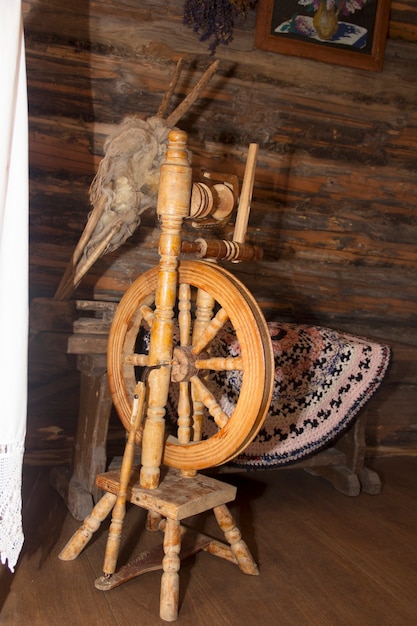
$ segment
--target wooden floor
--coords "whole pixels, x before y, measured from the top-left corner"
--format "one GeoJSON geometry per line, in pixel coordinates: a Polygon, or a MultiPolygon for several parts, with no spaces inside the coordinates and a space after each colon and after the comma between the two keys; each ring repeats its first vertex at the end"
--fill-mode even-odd
{"type": "MultiPolygon", "coordinates": [[[[313,477],[299,470],[238,474],[222,477],[238,486],[238,497],[231,510],[260,567],[260,577],[245,576],[234,565],[203,552],[182,562],[181,570],[181,600],[179,623],[184,626],[302,626],[416,626],[417,619],[417,458],[381,459],[374,467],[382,474],[384,485],[382,495],[350,498],[339,493],[323,479],[313,477]]],[[[61,562],[56,556],[79,525],[67,512],[63,503],[48,483],[49,468],[26,466],[24,470],[24,511],[25,545],[14,576],[3,566],[0,571],[0,625],[5,626],[149,626],[167,623],[159,620],[159,594],[160,572],[152,572],[105,593],[94,588],[94,579],[101,574],[107,523],[103,523],[94,540],[74,562],[61,562]]],[[[143,531],[144,512],[135,506],[128,510],[125,526],[125,543],[120,557],[123,562],[159,541],[159,534],[143,531]]],[[[211,513],[193,520],[194,524],[220,537],[211,513]]]]}

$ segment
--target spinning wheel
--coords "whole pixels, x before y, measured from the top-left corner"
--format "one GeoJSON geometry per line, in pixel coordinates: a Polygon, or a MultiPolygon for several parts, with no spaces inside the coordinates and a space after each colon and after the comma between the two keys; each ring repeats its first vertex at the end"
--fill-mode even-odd
{"type": "MultiPolygon", "coordinates": [[[[185,261],[180,263],[178,272],[179,294],[174,336],[179,337],[178,346],[173,348],[171,379],[170,384],[174,389],[171,395],[177,400],[178,424],[177,437],[170,436],[165,443],[163,461],[166,465],[180,469],[198,470],[222,464],[239,454],[256,435],[263,422],[270,403],[273,381],[273,357],[267,326],[255,300],[245,287],[230,273],[211,263],[200,261],[185,261]],[[240,392],[233,412],[229,415],[220,407],[218,390],[210,387],[210,373],[234,370],[241,373],[240,392]],[[236,356],[215,355],[216,340],[226,324],[228,334],[237,340],[240,354],[236,356]],[[217,433],[201,441],[201,421],[204,407],[217,425],[217,433]]],[[[116,312],[109,337],[108,360],[109,381],[114,403],[123,424],[129,430],[136,379],[135,372],[136,366],[146,366],[149,361],[148,355],[135,353],[138,338],[144,327],[152,326],[159,269],[154,268],[139,277],[124,295],[116,312]]],[[[142,429],[137,432],[137,444],[142,440],[142,429]]]]}
{"type": "MultiPolygon", "coordinates": [[[[109,336],[108,355],[109,384],[115,406],[126,429],[131,433],[135,410],[134,403],[138,382],[136,374],[138,366],[148,368],[146,409],[143,413],[143,432],[139,420],[134,437],[142,447],[141,487],[151,489],[158,488],[161,463],[189,473],[224,463],[238,455],[255,437],[265,418],[271,398],[273,383],[273,355],[267,327],[259,307],[247,289],[231,274],[213,262],[195,261],[178,262],[182,241],[182,229],[184,218],[206,217],[208,206],[211,215],[222,214],[222,198],[226,198],[225,206],[229,205],[228,194],[215,192],[220,199],[216,205],[212,197],[197,206],[193,202],[191,173],[186,146],[186,135],[181,131],[171,131],[165,161],[161,168],[157,212],[160,220],[159,265],[138,278],[126,293],[117,310],[109,336]],[[242,380],[235,408],[227,413],[222,406],[218,390],[211,388],[215,375],[233,370],[242,380]],[[234,335],[237,351],[234,356],[219,353],[216,348],[227,321],[227,333],[234,335]],[[173,436],[166,438],[165,411],[177,395],[177,430],[173,436]],[[149,333],[149,351],[140,349],[139,342],[146,327],[149,333]],[[202,424],[205,413],[216,426],[209,437],[202,424]]],[[[245,257],[248,247],[244,243],[252,191],[256,152],[252,144],[244,177],[233,242],[203,242],[210,259],[223,258],[233,259],[245,257]],[[213,249],[225,251],[213,255],[213,249]]],[[[199,197],[208,197],[211,193],[208,187],[199,197]]],[[[233,195],[225,184],[224,191],[233,195]]]]}
{"type": "MultiPolygon", "coordinates": [[[[258,573],[257,567],[226,505],[235,498],[236,489],[222,482],[199,475],[196,471],[225,463],[241,453],[257,434],[266,416],[272,395],[274,364],[271,341],[263,315],[251,294],[233,275],[213,262],[201,261],[180,261],[182,220],[192,216],[192,185],[184,132],[171,131],[165,162],[161,167],[157,212],[160,220],[159,265],[139,277],[128,290],[119,304],[110,331],[108,349],[108,378],[114,403],[122,422],[129,433],[120,472],[99,475],[95,483],[106,492],[61,553],[60,558],[67,561],[76,557],[112,509],[112,518],[107,541],[102,576],[95,582],[97,589],[108,590],[141,573],[162,567],[160,615],[163,620],[174,621],[178,613],[180,551],[184,527],[180,522],[190,516],[212,509],[228,545],[199,534],[192,551],[203,549],[237,564],[242,572],[253,575],[258,573]],[[148,510],[148,528],[164,528],[163,552],[150,559],[145,555],[116,573],[116,568],[127,499],[148,510]],[[215,379],[231,373],[242,380],[234,408],[228,411],[221,403],[221,387],[215,379]],[[175,435],[166,437],[165,411],[174,404],[177,415],[175,435]],[[139,481],[132,474],[135,441],[141,444],[142,454],[139,481]],[[160,467],[162,463],[171,467],[161,479],[160,467]],[[221,349],[222,345],[233,345],[233,353],[221,349]]],[[[225,258],[232,260],[247,258],[248,250],[244,243],[255,164],[254,157],[248,160],[243,183],[233,242],[203,242],[210,259],[225,258]]]]}

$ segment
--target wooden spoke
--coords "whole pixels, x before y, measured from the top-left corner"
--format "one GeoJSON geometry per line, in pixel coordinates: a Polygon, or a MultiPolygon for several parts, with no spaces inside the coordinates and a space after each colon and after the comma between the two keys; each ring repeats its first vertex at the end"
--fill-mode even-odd
{"type": "Polygon", "coordinates": [[[147,323],[150,329],[152,326],[155,318],[153,309],[148,305],[144,305],[140,307],[141,316],[142,315],[144,319],[147,323]]]}
{"type": "Polygon", "coordinates": [[[190,391],[190,387],[188,382],[181,382],[179,385],[179,397],[177,410],[178,412],[178,441],[181,443],[189,443],[191,439],[191,414],[190,391]]]}
{"type": "Polygon", "coordinates": [[[216,400],[215,396],[210,392],[198,376],[194,376],[190,379],[192,384],[198,392],[198,396],[203,404],[208,409],[210,414],[219,428],[223,428],[229,420],[229,416],[223,411],[220,405],[216,400]]]}
{"type": "MultiPolygon", "coordinates": [[[[195,318],[193,326],[192,341],[194,342],[202,333],[213,317],[213,313],[215,305],[215,299],[201,288],[197,290],[195,318]]],[[[193,442],[201,441],[203,437],[204,405],[199,397],[195,386],[191,386],[191,390],[193,411],[193,442]]]]}
{"type": "Polygon", "coordinates": [[[212,357],[214,358],[202,359],[198,359],[195,363],[196,368],[201,370],[224,371],[233,371],[231,370],[241,371],[243,366],[242,365],[242,357],[212,357]]]}
{"type": "Polygon", "coordinates": [[[227,312],[222,308],[217,313],[210,321],[206,326],[201,334],[198,338],[193,344],[192,352],[196,355],[200,354],[215,337],[229,319],[227,312]]]}
{"type": "MultiPolygon", "coordinates": [[[[255,437],[267,414],[272,393],[274,366],[272,348],[266,323],[256,302],[249,292],[232,274],[218,266],[204,261],[181,261],[178,271],[177,303],[173,322],[175,326],[169,400],[171,413],[177,413],[177,431],[175,437],[168,437],[164,447],[163,461],[166,465],[183,470],[199,470],[225,463],[239,454],[255,437]],[[222,407],[221,398],[224,389],[217,388],[216,375],[233,370],[239,372],[240,388],[234,390],[238,395],[235,405],[229,416],[222,407]],[[223,340],[222,329],[236,339],[240,354],[234,356],[224,354],[223,340]],[[205,420],[212,425],[207,432],[203,425],[205,420]],[[206,434],[213,431],[213,419],[217,428],[212,436],[206,434]]],[[[146,355],[139,343],[152,324],[155,295],[158,278],[158,267],[141,275],[126,292],[117,309],[109,335],[108,362],[109,383],[115,407],[124,426],[128,430],[136,379],[135,367],[146,364],[146,355]]],[[[140,445],[142,434],[141,429],[135,441],[140,445]]]]}
{"type": "Polygon", "coordinates": [[[131,365],[137,366],[144,367],[148,364],[148,355],[146,354],[134,354],[130,355],[126,355],[125,358],[125,363],[131,365]]]}
{"type": "Polygon", "coordinates": [[[203,437],[204,405],[198,395],[196,389],[192,385],[191,389],[191,393],[193,412],[192,418],[193,430],[193,435],[192,439],[194,442],[201,441],[203,437]]]}

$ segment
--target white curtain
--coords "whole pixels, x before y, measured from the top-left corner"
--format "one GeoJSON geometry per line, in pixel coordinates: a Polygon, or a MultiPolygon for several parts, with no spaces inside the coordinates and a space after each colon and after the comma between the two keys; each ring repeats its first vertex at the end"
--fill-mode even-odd
{"type": "Polygon", "coordinates": [[[23,544],[21,504],[22,468],[26,425],[27,393],[28,280],[28,143],[26,78],[24,44],[20,0],[0,0],[0,559],[13,572],[23,544]]]}

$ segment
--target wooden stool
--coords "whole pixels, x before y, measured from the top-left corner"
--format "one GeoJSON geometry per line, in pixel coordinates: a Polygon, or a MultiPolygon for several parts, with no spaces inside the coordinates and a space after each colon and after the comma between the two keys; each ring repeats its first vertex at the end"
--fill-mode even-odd
{"type": "MultiPolygon", "coordinates": [[[[175,621],[178,615],[179,581],[180,559],[202,550],[237,564],[243,573],[257,576],[259,571],[225,503],[235,500],[237,488],[201,474],[191,477],[183,476],[179,470],[164,468],[159,486],[151,490],[139,487],[139,474],[134,471],[127,490],[127,500],[149,511],[147,527],[149,530],[164,529],[164,544],[155,550],[145,553],[110,576],[103,575],[94,582],[97,589],[109,590],[148,571],[163,569],[160,598],[160,618],[166,621],[175,621]],[[205,512],[212,509],[219,525],[224,534],[228,544],[223,543],[208,536],[188,529],[179,522],[185,518],[205,512]]],[[[117,470],[98,475],[96,485],[107,492],[58,556],[62,560],[71,560],[76,558],[113,507],[120,489],[120,474],[117,470]]]]}

